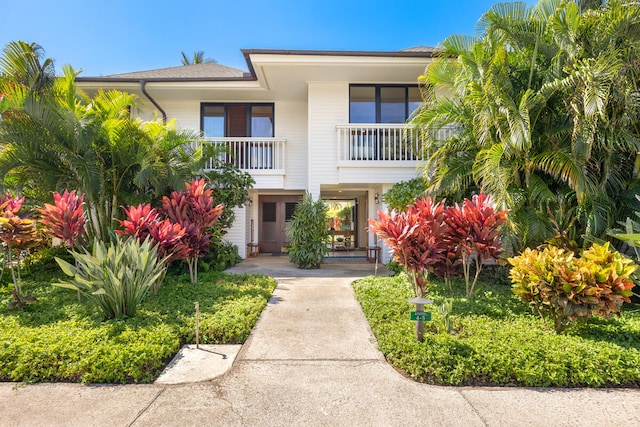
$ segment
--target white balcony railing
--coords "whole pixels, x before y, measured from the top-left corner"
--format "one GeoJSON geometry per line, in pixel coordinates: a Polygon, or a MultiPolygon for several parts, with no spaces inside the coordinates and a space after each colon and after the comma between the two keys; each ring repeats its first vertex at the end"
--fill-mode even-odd
{"type": "MultiPolygon", "coordinates": [[[[383,162],[413,162],[421,160],[421,153],[422,141],[417,129],[403,124],[348,124],[344,125],[337,125],[338,152],[340,162],[376,161],[383,162]]],[[[449,126],[438,130],[437,139],[442,140],[447,138],[456,131],[454,126],[449,126]]]]}
{"type": "Polygon", "coordinates": [[[241,138],[228,137],[224,138],[204,138],[203,143],[213,144],[219,146],[221,150],[216,159],[210,159],[206,169],[212,170],[215,167],[216,161],[220,162],[231,163],[240,169],[251,173],[284,174],[285,168],[285,145],[286,139],[276,138],[241,138]]]}

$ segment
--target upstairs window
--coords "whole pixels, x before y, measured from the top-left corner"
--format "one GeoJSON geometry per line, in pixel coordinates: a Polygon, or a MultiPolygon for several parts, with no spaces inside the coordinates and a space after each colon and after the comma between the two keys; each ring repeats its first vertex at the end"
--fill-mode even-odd
{"type": "Polygon", "coordinates": [[[410,115],[422,102],[421,94],[417,85],[350,85],[350,123],[404,123],[410,115]]]}
{"type": "Polygon", "coordinates": [[[227,104],[202,104],[201,109],[201,128],[205,137],[265,137],[270,138],[274,136],[274,108],[273,104],[259,104],[229,103],[227,104]]]}

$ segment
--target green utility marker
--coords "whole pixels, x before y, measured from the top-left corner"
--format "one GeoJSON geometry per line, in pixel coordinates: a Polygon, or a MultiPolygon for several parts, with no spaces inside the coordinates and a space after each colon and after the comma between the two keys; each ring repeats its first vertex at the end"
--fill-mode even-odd
{"type": "Polygon", "coordinates": [[[410,312],[410,317],[412,321],[430,321],[431,319],[431,312],[419,312],[414,311],[410,312]]]}

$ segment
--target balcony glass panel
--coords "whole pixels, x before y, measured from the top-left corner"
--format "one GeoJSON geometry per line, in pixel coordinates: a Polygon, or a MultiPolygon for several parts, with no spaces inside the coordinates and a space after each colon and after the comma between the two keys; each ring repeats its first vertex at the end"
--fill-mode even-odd
{"type": "Polygon", "coordinates": [[[224,106],[221,105],[217,106],[203,106],[203,132],[205,137],[221,137],[225,136],[225,113],[224,106]]]}
{"type": "Polygon", "coordinates": [[[403,123],[406,118],[406,87],[380,87],[380,123],[403,123]]]}
{"type": "Polygon", "coordinates": [[[418,87],[408,87],[408,112],[410,117],[411,115],[423,102],[422,96],[418,87]]]}
{"type": "Polygon", "coordinates": [[[273,137],[274,132],[273,129],[273,105],[263,105],[259,106],[251,106],[251,137],[273,137]]]}
{"type": "Polygon", "coordinates": [[[362,87],[358,86],[352,86],[350,89],[350,123],[376,123],[376,94],[375,87],[371,86],[362,87]]]}

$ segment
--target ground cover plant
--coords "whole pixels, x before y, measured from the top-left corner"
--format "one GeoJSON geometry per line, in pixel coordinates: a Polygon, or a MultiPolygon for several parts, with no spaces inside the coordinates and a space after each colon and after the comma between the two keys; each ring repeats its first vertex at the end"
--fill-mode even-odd
{"type": "Polygon", "coordinates": [[[433,300],[432,321],[426,323],[423,343],[416,341],[414,333],[415,325],[408,316],[414,306],[406,301],[414,295],[406,275],[380,278],[366,278],[354,284],[356,295],[377,339],[379,348],[393,366],[420,382],[443,385],[483,385],[551,387],[640,387],[640,306],[627,304],[622,308],[622,316],[606,320],[596,317],[577,323],[560,334],[545,326],[544,322],[513,294],[506,280],[506,272],[493,275],[501,280],[490,279],[483,273],[479,289],[473,297],[467,297],[461,283],[449,290],[441,279],[429,278],[429,297],[433,300]],[[445,316],[452,324],[452,334],[445,322],[445,316]],[[449,309],[441,306],[446,302],[451,303],[449,309]]]}
{"type": "Polygon", "coordinates": [[[35,296],[37,301],[20,310],[10,309],[7,303],[12,300],[13,286],[6,277],[0,285],[0,381],[48,382],[61,381],[92,383],[107,383],[152,382],[184,343],[195,342],[195,300],[200,304],[200,343],[241,343],[245,341],[275,287],[275,281],[264,276],[232,275],[212,271],[200,273],[198,287],[191,285],[189,274],[169,271],[157,296],[148,295],[138,308],[136,317],[104,321],[99,309],[85,300],[78,302],[75,293],[51,285],[51,280],[64,280],[64,275],[54,261],[54,255],[73,261],[64,250],[54,249],[52,255],[48,249],[35,255],[36,261],[28,260],[22,279],[24,291],[35,296]]]}

